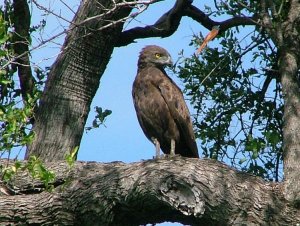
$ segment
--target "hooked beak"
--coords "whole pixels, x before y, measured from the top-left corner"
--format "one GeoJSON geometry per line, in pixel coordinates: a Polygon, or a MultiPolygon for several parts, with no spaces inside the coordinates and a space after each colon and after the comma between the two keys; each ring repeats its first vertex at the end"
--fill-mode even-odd
{"type": "Polygon", "coordinates": [[[166,63],[167,66],[172,67],[173,66],[173,62],[171,56],[168,56],[166,63]]]}

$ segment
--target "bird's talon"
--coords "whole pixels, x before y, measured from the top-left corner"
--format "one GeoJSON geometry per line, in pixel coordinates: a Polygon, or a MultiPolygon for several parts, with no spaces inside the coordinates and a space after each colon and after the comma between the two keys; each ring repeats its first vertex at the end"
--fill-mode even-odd
{"type": "Polygon", "coordinates": [[[154,158],[152,159],[161,159],[165,157],[164,155],[157,155],[152,157],[154,158]]]}
{"type": "Polygon", "coordinates": [[[163,157],[168,158],[173,158],[181,156],[182,155],[176,154],[165,154],[165,156],[163,157]]]}

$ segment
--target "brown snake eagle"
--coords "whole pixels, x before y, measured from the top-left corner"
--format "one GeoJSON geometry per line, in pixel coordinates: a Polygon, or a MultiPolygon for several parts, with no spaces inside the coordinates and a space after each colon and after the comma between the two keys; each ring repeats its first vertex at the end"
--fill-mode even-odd
{"type": "Polygon", "coordinates": [[[142,49],[139,58],[137,75],[133,84],[132,94],[135,108],[139,123],[146,137],[156,145],[156,157],[159,157],[160,149],[166,154],[174,155],[179,153],[181,156],[198,158],[199,157],[189,111],[185,102],[181,91],[179,88],[166,73],[164,69],[165,66],[172,66],[172,60],[170,55],[164,48],[153,45],[149,45],[142,49]]]}

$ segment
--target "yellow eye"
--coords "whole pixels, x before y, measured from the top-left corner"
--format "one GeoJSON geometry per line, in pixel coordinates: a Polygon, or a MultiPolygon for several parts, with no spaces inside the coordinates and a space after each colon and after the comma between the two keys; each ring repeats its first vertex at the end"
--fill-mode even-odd
{"type": "Polygon", "coordinates": [[[158,60],[162,55],[160,53],[156,53],[155,56],[158,60]]]}

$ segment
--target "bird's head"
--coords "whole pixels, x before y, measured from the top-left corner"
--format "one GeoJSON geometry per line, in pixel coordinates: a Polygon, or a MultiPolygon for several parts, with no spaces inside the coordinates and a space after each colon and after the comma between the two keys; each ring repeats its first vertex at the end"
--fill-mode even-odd
{"type": "Polygon", "coordinates": [[[139,68],[152,65],[158,67],[172,66],[173,64],[172,58],[171,57],[169,53],[164,48],[154,45],[150,45],[143,48],[140,54],[138,62],[138,66],[139,68]]]}

